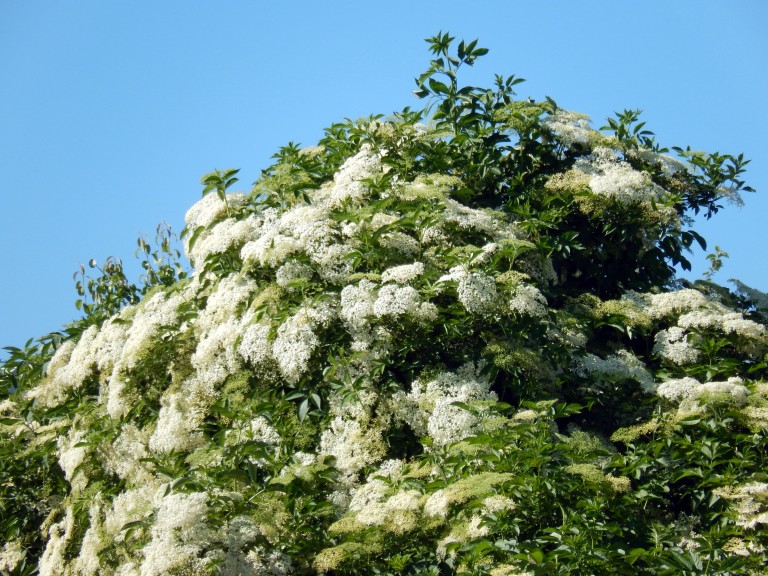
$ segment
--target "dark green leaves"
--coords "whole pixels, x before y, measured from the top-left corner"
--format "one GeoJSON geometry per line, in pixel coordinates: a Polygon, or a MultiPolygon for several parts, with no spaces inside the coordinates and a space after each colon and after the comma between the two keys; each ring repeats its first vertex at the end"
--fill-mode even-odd
{"type": "Polygon", "coordinates": [[[201,179],[201,183],[205,186],[202,193],[203,197],[215,189],[221,199],[225,200],[226,191],[239,180],[235,176],[239,171],[239,169],[229,169],[225,170],[216,170],[204,175],[201,179]]]}

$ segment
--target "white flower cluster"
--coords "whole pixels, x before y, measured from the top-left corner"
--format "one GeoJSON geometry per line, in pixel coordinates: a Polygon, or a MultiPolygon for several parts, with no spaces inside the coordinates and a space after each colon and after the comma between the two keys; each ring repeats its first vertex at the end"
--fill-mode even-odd
{"type": "Polygon", "coordinates": [[[255,366],[261,365],[272,358],[272,345],[270,340],[271,324],[265,321],[261,322],[251,322],[245,321],[242,328],[240,344],[238,348],[238,353],[248,362],[255,366]]]}
{"type": "Polygon", "coordinates": [[[274,357],[284,378],[289,382],[296,383],[308,368],[310,358],[320,342],[314,331],[314,323],[305,311],[300,311],[286,320],[279,328],[272,349],[274,357]]]}
{"type": "Polygon", "coordinates": [[[382,436],[383,430],[380,424],[369,421],[365,418],[357,419],[347,419],[337,416],[331,423],[328,429],[321,436],[319,452],[321,454],[335,457],[335,467],[345,474],[350,476],[379,461],[386,452],[386,447],[382,436]]]}
{"type": "Polygon", "coordinates": [[[183,293],[169,293],[161,291],[144,300],[136,306],[135,312],[131,315],[131,324],[126,333],[126,338],[122,351],[120,362],[125,369],[131,369],[140,358],[149,346],[161,327],[166,326],[173,326],[177,323],[179,306],[187,296],[183,293]]]}
{"type": "Polygon", "coordinates": [[[380,246],[408,257],[415,257],[419,255],[421,247],[418,240],[407,234],[399,231],[393,231],[382,234],[378,239],[380,246]]]}
{"type": "Polygon", "coordinates": [[[659,384],[655,393],[660,397],[670,401],[680,403],[680,412],[696,411],[700,401],[706,400],[707,397],[726,397],[738,405],[743,405],[750,394],[749,390],[743,385],[743,381],[737,377],[732,377],[725,381],[715,381],[703,383],[691,377],[686,377],[679,379],[671,379],[659,384]]]}
{"type": "Polygon", "coordinates": [[[452,224],[463,230],[471,230],[482,232],[494,241],[518,238],[519,231],[513,223],[507,221],[500,213],[487,210],[471,208],[450,198],[445,198],[443,202],[444,208],[442,219],[445,224],[452,224]]]}
{"type": "Polygon", "coordinates": [[[276,272],[276,281],[279,286],[290,290],[294,284],[304,282],[312,277],[313,271],[311,267],[301,262],[294,260],[289,260],[282,265],[276,272]]]}
{"type": "Polygon", "coordinates": [[[707,307],[709,300],[701,292],[691,289],[684,289],[677,291],[665,292],[648,296],[645,308],[651,318],[658,319],[707,307]]]}
{"type": "Polygon", "coordinates": [[[748,339],[756,339],[763,338],[766,334],[765,327],[751,320],[745,319],[741,313],[729,311],[725,307],[713,302],[709,302],[705,309],[691,311],[681,315],[677,322],[678,326],[688,329],[714,329],[719,330],[726,334],[733,334],[748,339]]]}
{"type": "Polygon", "coordinates": [[[547,303],[546,299],[536,287],[528,284],[520,284],[513,289],[509,303],[510,310],[518,315],[539,318],[547,315],[547,303]]]}
{"type": "Polygon", "coordinates": [[[208,256],[225,252],[233,247],[242,247],[245,243],[258,236],[261,228],[262,222],[254,216],[250,216],[245,219],[227,218],[201,233],[191,248],[188,247],[188,256],[193,263],[199,264],[205,261],[208,256]]]}
{"type": "Polygon", "coordinates": [[[0,571],[13,572],[24,556],[24,554],[20,540],[16,539],[7,541],[0,552],[0,571]]]}
{"type": "Polygon", "coordinates": [[[624,204],[630,204],[656,202],[662,200],[666,195],[664,189],[654,183],[649,174],[635,170],[628,163],[619,161],[614,151],[606,148],[594,148],[592,155],[578,159],[573,169],[589,176],[589,186],[593,193],[613,198],[624,204]]]}
{"type": "Polygon", "coordinates": [[[381,157],[374,152],[369,145],[363,145],[360,151],[354,156],[346,160],[335,175],[332,183],[323,187],[315,196],[315,201],[329,208],[337,208],[346,203],[360,204],[367,196],[369,191],[369,186],[363,181],[382,173],[381,157]]]}
{"type": "Polygon", "coordinates": [[[572,147],[576,144],[586,145],[603,135],[591,128],[590,123],[590,118],[586,115],[561,109],[559,109],[552,114],[547,116],[542,122],[542,126],[550,130],[568,147],[572,147]]]}
{"type": "Polygon", "coordinates": [[[693,364],[699,360],[700,352],[688,342],[688,337],[685,329],[677,326],[668,329],[659,331],[655,336],[655,344],[653,349],[653,353],[658,355],[665,359],[678,365],[688,365],[693,364]]]}
{"type": "MultiPolygon", "coordinates": [[[[209,408],[218,396],[217,387],[229,376],[241,369],[241,358],[235,345],[240,335],[251,320],[251,315],[241,315],[239,310],[258,289],[254,281],[233,274],[221,279],[214,292],[209,295],[205,307],[200,313],[193,327],[199,340],[190,360],[195,371],[176,386],[168,389],[161,399],[161,406],[155,429],[149,442],[150,450],[165,452],[173,450],[189,450],[199,445],[202,439],[196,429],[206,416],[209,408]]],[[[121,411],[113,410],[118,415],[127,409],[127,402],[120,402],[121,411]]]]}
{"type": "Polygon", "coordinates": [[[763,325],[743,317],[741,313],[735,312],[718,302],[693,289],[684,289],[677,291],[653,294],[626,293],[622,299],[635,306],[654,320],[675,320],[677,325],[658,333],[654,352],[678,364],[691,364],[699,357],[696,351],[687,341],[686,334],[692,330],[715,330],[727,335],[737,336],[747,341],[745,348],[749,353],[755,341],[764,340],[768,333],[763,325]]]}
{"type": "Polygon", "coordinates": [[[649,164],[655,164],[661,169],[665,176],[671,177],[681,173],[685,173],[692,170],[692,166],[685,162],[667,155],[661,154],[651,150],[641,149],[637,151],[638,157],[649,164]]]}
{"type": "Polygon", "coordinates": [[[641,360],[626,350],[622,350],[603,359],[593,354],[589,353],[583,356],[578,356],[574,359],[573,372],[582,377],[598,377],[599,383],[619,383],[625,380],[633,380],[639,383],[644,391],[652,393],[655,389],[653,376],[647,369],[641,360]]]}
{"type": "Polygon", "coordinates": [[[755,529],[759,525],[768,525],[768,484],[763,482],[753,482],[738,486],[714,489],[714,494],[736,503],[735,508],[738,515],[735,524],[749,530],[755,529]]]}
{"type": "Polygon", "coordinates": [[[145,460],[150,457],[148,446],[150,434],[148,430],[141,430],[132,424],[124,423],[117,439],[106,450],[102,450],[101,454],[104,459],[105,468],[123,480],[139,485],[150,485],[153,481],[154,477],[150,471],[150,466],[145,460]]]}
{"type": "Polygon", "coordinates": [[[217,193],[209,193],[191,207],[185,215],[186,228],[193,234],[199,226],[206,227],[227,213],[229,210],[241,207],[246,203],[247,198],[244,194],[236,193],[226,195],[226,199],[222,200],[217,193]]]}
{"type": "Polygon", "coordinates": [[[66,478],[70,483],[74,491],[79,491],[87,485],[87,478],[82,470],[78,471],[78,467],[82,464],[88,452],[87,446],[81,445],[85,439],[86,435],[85,431],[72,429],[67,436],[60,436],[58,439],[58,458],[59,464],[64,473],[66,478]]]}
{"type": "MultiPolygon", "coordinates": [[[[433,304],[422,301],[419,292],[411,286],[397,283],[388,283],[378,288],[376,284],[368,280],[361,280],[357,286],[351,284],[346,286],[341,293],[341,304],[340,317],[344,320],[353,336],[362,337],[371,327],[371,322],[376,319],[386,318],[395,319],[406,317],[422,323],[432,321],[436,318],[437,310],[433,304]]],[[[413,273],[412,269],[407,273],[413,273]]]]}
{"type": "Polygon", "coordinates": [[[386,269],[381,276],[381,282],[385,284],[390,282],[394,282],[400,284],[407,284],[424,273],[424,264],[420,262],[415,262],[411,264],[397,266],[386,269]]]}
{"type": "Polygon", "coordinates": [[[343,282],[350,270],[350,264],[346,258],[352,247],[340,241],[340,236],[336,222],[329,217],[329,208],[322,205],[311,205],[302,204],[281,213],[274,209],[265,210],[262,214],[262,223],[258,236],[245,243],[239,253],[244,262],[272,268],[280,268],[289,257],[295,254],[303,253],[316,268],[321,277],[332,282],[343,282]]]}
{"type": "Polygon", "coordinates": [[[435,305],[421,300],[418,290],[410,286],[400,286],[396,284],[386,284],[379,289],[376,300],[373,305],[373,314],[381,318],[385,317],[396,318],[406,316],[422,322],[428,322],[434,320],[438,314],[435,305]]]}
{"type": "Polygon", "coordinates": [[[368,526],[382,526],[386,529],[397,534],[403,534],[416,528],[420,508],[421,492],[414,489],[399,490],[395,493],[387,496],[388,486],[379,480],[373,480],[354,491],[349,511],[355,513],[354,518],[358,523],[368,526]]]}
{"type": "Polygon", "coordinates": [[[496,290],[495,279],[481,272],[470,272],[460,279],[457,286],[458,298],[468,312],[475,314],[481,314],[492,310],[496,302],[498,294],[496,290]]]}
{"type": "Polygon", "coordinates": [[[75,532],[76,524],[73,510],[70,505],[66,510],[64,518],[58,522],[51,525],[47,529],[47,533],[48,539],[38,567],[38,574],[42,576],[58,576],[61,572],[61,567],[65,565],[65,554],[75,532]]]}
{"type": "Polygon", "coordinates": [[[99,553],[107,547],[108,543],[103,532],[101,508],[98,503],[90,505],[89,514],[90,525],[84,534],[80,549],[80,552],[74,563],[75,573],[85,576],[93,576],[99,574],[100,562],[99,557],[99,553]]]}
{"type": "Polygon", "coordinates": [[[464,439],[477,431],[481,421],[476,415],[454,404],[497,400],[496,394],[490,390],[490,382],[479,374],[479,369],[471,362],[461,367],[456,373],[444,372],[425,383],[418,380],[413,381],[410,393],[400,392],[396,393],[392,400],[396,417],[406,422],[417,435],[431,437],[436,447],[444,446],[464,439]]]}
{"type": "Polygon", "coordinates": [[[141,551],[144,557],[140,570],[141,576],[163,576],[170,573],[182,571],[189,573],[202,572],[208,566],[208,561],[200,557],[206,543],[212,535],[205,523],[208,510],[208,495],[204,493],[176,493],[164,497],[157,508],[155,522],[151,529],[151,540],[141,551]]]}
{"type": "Polygon", "coordinates": [[[493,310],[497,302],[498,295],[494,278],[481,272],[469,272],[465,266],[461,265],[450,269],[449,274],[442,276],[437,282],[457,282],[456,288],[459,301],[469,313],[478,315],[487,313],[493,310]]]}
{"type": "Polygon", "coordinates": [[[124,537],[122,533],[123,527],[129,523],[147,519],[155,512],[158,493],[161,489],[159,481],[154,480],[148,483],[125,491],[116,496],[111,503],[111,509],[107,511],[103,525],[106,534],[118,541],[122,541],[124,537]]]}

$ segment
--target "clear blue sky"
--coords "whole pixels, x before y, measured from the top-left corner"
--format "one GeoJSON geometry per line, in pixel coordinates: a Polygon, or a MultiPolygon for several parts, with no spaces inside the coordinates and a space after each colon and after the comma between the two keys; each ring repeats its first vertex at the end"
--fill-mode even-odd
{"type": "MultiPolygon", "coordinates": [[[[180,231],[186,209],[200,197],[199,176],[213,168],[240,167],[245,190],[279,147],[290,141],[313,144],[331,122],[415,106],[413,78],[426,68],[429,56],[423,39],[442,29],[467,40],[478,37],[491,53],[479,62],[467,82],[490,83],[494,73],[516,74],[529,80],[518,89],[520,96],[552,96],[561,106],[591,115],[596,126],[616,110],[639,107],[662,143],[745,155],[752,159],[747,177],[759,193],[746,196],[746,209],[729,208],[696,230],[731,254],[717,281],[735,277],[766,292],[768,288],[765,252],[768,238],[768,131],[767,2],[763,0],[725,2],[710,0],[579,1],[485,1],[283,2],[178,0],[117,2],[98,0],[0,0],[0,247],[0,346],[15,344],[57,329],[77,316],[72,276],[80,262],[120,255],[134,276],[139,273],[132,257],[138,232],[149,236],[163,219],[180,231]]],[[[696,260],[695,276],[707,269],[702,253],[696,260]]]]}

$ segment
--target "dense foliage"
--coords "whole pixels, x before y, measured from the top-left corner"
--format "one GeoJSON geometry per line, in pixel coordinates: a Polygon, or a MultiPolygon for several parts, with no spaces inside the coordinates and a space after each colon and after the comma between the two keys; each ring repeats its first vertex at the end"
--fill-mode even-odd
{"type": "Polygon", "coordinates": [[[82,318],[58,332],[10,351],[0,373],[0,566],[1,574],[153,576],[180,574],[278,575],[762,574],[768,557],[768,402],[766,296],[738,283],[734,293],[705,280],[692,284],[676,279],[675,266],[690,268],[685,254],[703,239],[690,228],[693,214],[715,215],[724,201],[739,202],[743,157],[661,148],[633,110],[620,113],[598,132],[586,116],[560,109],[552,99],[540,102],[514,97],[519,78],[498,76],[492,89],[460,85],[457,73],[488,51],[441,34],[428,40],[434,59],[416,84],[426,108],[332,125],[317,147],[284,146],[248,195],[232,192],[237,170],[215,171],[203,177],[204,195],[187,213],[183,247],[194,267],[184,270],[169,229],[159,228],[156,247],[138,240],[146,274],[138,286],[127,280],[118,259],[76,275],[82,318]]]}

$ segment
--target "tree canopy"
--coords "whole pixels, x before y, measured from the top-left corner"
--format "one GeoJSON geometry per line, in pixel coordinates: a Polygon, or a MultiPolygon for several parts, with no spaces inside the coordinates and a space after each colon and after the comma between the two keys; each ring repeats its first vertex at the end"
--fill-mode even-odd
{"type": "Polygon", "coordinates": [[[425,107],[333,124],[316,146],[286,145],[248,193],[233,192],[238,170],[216,170],[202,177],[203,197],[189,209],[180,241],[192,267],[185,266],[173,232],[161,225],[154,245],[140,237],[137,251],[146,274],[137,285],[127,279],[118,258],[81,268],[75,279],[82,318],[11,353],[0,369],[0,574],[153,576],[190,574],[283,575],[763,574],[767,555],[768,297],[737,282],[732,291],[708,281],[688,282],[677,278],[675,268],[690,269],[686,254],[706,241],[691,228],[695,214],[713,217],[727,202],[740,203],[746,161],[742,156],[660,146],[635,110],[624,110],[596,131],[587,116],[559,108],[554,99],[517,98],[518,77],[496,76],[491,88],[461,85],[459,73],[489,51],[441,33],[427,40],[433,58],[415,85],[425,107]]]}

